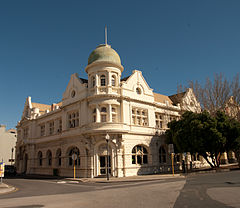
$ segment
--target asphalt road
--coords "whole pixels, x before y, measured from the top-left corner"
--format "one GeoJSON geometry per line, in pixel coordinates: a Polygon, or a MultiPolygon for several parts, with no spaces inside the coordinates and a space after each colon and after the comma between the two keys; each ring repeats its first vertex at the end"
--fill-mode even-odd
{"type": "Polygon", "coordinates": [[[215,207],[219,208],[224,207],[240,207],[240,171],[234,171],[230,172],[216,173],[201,174],[190,176],[186,178],[154,180],[155,181],[142,181],[102,183],[76,183],[69,181],[48,179],[22,179],[18,178],[12,179],[6,179],[5,182],[11,185],[18,187],[17,191],[8,194],[0,195],[0,207],[9,208],[59,207],[70,207],[105,208],[109,207],[120,208],[124,207],[139,208],[172,207],[177,208],[200,207],[208,208],[215,207]]]}
{"type": "Polygon", "coordinates": [[[186,183],[184,187],[181,191],[179,196],[175,203],[174,208],[193,208],[191,207],[198,208],[217,208],[236,207],[240,208],[240,171],[232,171],[230,172],[224,172],[203,174],[188,176],[186,183]]]}
{"type": "Polygon", "coordinates": [[[6,183],[18,187],[18,191],[3,195],[0,195],[0,207],[9,208],[56,207],[79,207],[95,208],[108,207],[120,208],[135,207],[139,208],[144,207],[163,207],[173,207],[174,204],[179,194],[185,183],[185,178],[179,178],[177,179],[166,179],[150,181],[114,182],[108,183],[74,183],[70,181],[45,180],[29,179],[9,179],[5,180],[6,183]]]}

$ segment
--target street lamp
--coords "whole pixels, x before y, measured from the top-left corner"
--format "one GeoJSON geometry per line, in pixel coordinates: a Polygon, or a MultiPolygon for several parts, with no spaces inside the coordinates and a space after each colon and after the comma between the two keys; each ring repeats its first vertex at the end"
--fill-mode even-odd
{"type": "Polygon", "coordinates": [[[105,138],[107,143],[107,180],[109,180],[109,148],[108,143],[110,138],[109,134],[106,134],[105,138]]]}

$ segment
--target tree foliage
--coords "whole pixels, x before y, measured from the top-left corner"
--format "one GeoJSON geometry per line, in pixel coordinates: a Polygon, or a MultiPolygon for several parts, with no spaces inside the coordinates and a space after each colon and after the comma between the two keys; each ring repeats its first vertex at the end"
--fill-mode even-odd
{"type": "Polygon", "coordinates": [[[203,157],[209,163],[211,167],[219,167],[220,163],[220,156],[223,152],[233,150],[239,149],[240,145],[240,124],[235,120],[227,116],[224,112],[220,111],[216,112],[215,116],[212,116],[209,112],[205,111],[201,113],[185,112],[182,117],[179,121],[173,121],[168,124],[169,129],[166,132],[167,143],[173,143],[177,149],[178,152],[184,152],[197,153],[203,157]]]}

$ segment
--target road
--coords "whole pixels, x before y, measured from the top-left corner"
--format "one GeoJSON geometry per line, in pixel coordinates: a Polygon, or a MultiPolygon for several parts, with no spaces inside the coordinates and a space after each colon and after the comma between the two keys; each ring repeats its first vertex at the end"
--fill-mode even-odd
{"type": "Polygon", "coordinates": [[[184,178],[154,180],[152,181],[132,181],[122,182],[100,183],[93,183],[89,182],[83,183],[76,183],[69,181],[62,180],[62,181],[42,179],[8,179],[4,181],[11,185],[18,187],[18,191],[8,194],[0,195],[0,207],[9,208],[59,207],[74,207],[100,208],[104,207],[125,208],[140,208],[145,207],[149,208],[162,207],[162,208],[169,207],[179,208],[204,207],[209,208],[236,207],[240,208],[240,171],[234,171],[230,172],[212,173],[205,174],[191,175],[184,178]]]}
{"type": "Polygon", "coordinates": [[[202,207],[209,208],[218,208],[235,207],[240,208],[240,171],[233,171],[229,172],[212,173],[189,176],[188,175],[186,183],[184,187],[181,191],[179,196],[175,203],[174,208],[204,208],[202,207]]]}
{"type": "Polygon", "coordinates": [[[135,207],[139,208],[144,207],[173,207],[178,196],[185,183],[185,178],[180,178],[178,179],[168,179],[149,181],[142,181],[103,183],[80,183],[76,184],[71,182],[51,180],[21,179],[9,179],[5,181],[9,184],[18,187],[18,191],[8,194],[0,195],[0,207],[9,208],[56,207],[75,207],[99,208],[103,207],[110,208],[135,207]]]}

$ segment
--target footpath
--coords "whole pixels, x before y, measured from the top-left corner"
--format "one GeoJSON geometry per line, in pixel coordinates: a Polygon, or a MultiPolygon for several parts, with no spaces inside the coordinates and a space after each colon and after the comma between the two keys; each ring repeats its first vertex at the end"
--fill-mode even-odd
{"type": "Polygon", "coordinates": [[[174,174],[174,176],[171,174],[158,174],[154,175],[141,175],[137,176],[119,177],[120,178],[114,177],[110,177],[108,181],[106,177],[87,178],[68,178],[64,179],[67,180],[79,182],[84,182],[84,183],[88,182],[93,183],[106,183],[125,182],[137,182],[161,180],[173,179],[180,178],[185,178],[185,176],[178,174],[174,174]]]}
{"type": "Polygon", "coordinates": [[[8,193],[13,191],[17,188],[8,185],[4,183],[0,183],[0,194],[8,193]]]}

